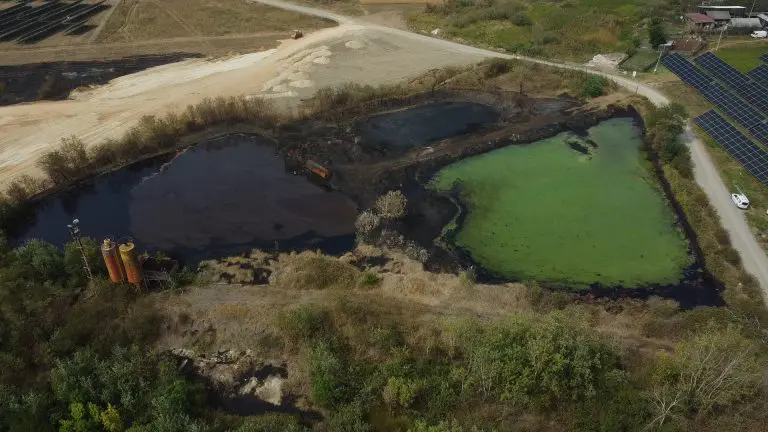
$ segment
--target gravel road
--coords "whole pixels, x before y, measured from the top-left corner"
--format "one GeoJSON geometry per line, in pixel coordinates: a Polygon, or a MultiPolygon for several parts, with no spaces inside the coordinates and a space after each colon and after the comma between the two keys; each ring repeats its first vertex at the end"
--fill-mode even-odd
{"type": "MultiPolygon", "coordinates": [[[[694,165],[695,180],[705,192],[721,219],[722,224],[729,234],[734,248],[739,252],[745,269],[756,277],[762,289],[764,301],[768,302],[768,258],[757,242],[748,225],[744,214],[732,204],[729,190],[723,182],[710,156],[702,143],[688,126],[683,136],[690,147],[694,165]]],[[[568,69],[579,70],[601,75],[615,82],[619,85],[644,96],[657,105],[667,105],[670,99],[656,89],[626,77],[589,69],[582,65],[566,62],[550,61],[515,55],[503,54],[497,52],[464,45],[398,29],[375,25],[327,11],[276,0],[247,0],[276,7],[333,20],[341,24],[353,24],[381,32],[422,42],[429,41],[436,47],[442,47],[451,51],[486,57],[494,57],[510,59],[516,59],[568,69]]]]}

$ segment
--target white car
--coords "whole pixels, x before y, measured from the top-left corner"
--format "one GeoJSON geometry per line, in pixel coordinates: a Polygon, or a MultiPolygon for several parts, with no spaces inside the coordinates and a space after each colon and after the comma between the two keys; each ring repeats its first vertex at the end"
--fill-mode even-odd
{"type": "Polygon", "coordinates": [[[731,197],[734,203],[738,208],[743,209],[747,209],[749,206],[749,201],[745,195],[741,193],[733,193],[732,192],[731,197]]]}

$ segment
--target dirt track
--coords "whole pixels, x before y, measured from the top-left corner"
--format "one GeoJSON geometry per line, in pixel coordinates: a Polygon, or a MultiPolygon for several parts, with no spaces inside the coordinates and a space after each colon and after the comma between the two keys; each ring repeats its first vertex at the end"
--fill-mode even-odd
{"type": "Polygon", "coordinates": [[[411,38],[386,35],[381,32],[351,24],[319,31],[296,41],[285,41],[278,49],[213,61],[197,59],[152,69],[117,79],[105,86],[75,95],[72,100],[29,104],[0,108],[0,187],[20,173],[36,173],[34,163],[41,153],[58,144],[62,137],[76,135],[89,145],[121,136],[144,115],[163,114],[171,110],[180,110],[207,97],[249,95],[277,98],[286,106],[293,106],[301,98],[310,96],[320,86],[336,85],[351,81],[375,84],[398,81],[432,68],[476,62],[482,59],[481,55],[467,54],[455,49],[436,49],[427,42],[414,42],[411,38]]]}

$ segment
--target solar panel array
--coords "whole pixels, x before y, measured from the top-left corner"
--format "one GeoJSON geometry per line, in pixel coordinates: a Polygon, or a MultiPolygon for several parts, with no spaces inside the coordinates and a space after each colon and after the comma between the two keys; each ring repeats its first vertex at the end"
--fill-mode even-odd
{"type": "Polygon", "coordinates": [[[750,173],[764,184],[768,186],[768,152],[753,143],[738,130],[714,110],[711,110],[693,119],[704,131],[725,148],[727,152],[744,166],[750,173]]]}
{"type": "Polygon", "coordinates": [[[760,60],[764,62],[768,63],[768,53],[766,53],[759,57],[760,60]]]}
{"type": "MultiPolygon", "coordinates": [[[[750,129],[759,125],[764,121],[764,116],[758,111],[719,84],[701,70],[678,54],[672,54],[665,57],[662,62],[665,66],[687,83],[696,89],[710,102],[746,129],[750,129]]],[[[768,134],[758,138],[768,146],[768,134]]]]}
{"type": "Polygon", "coordinates": [[[768,86],[768,65],[760,65],[746,74],[754,80],[761,83],[765,86],[768,86]]]}
{"type": "Polygon", "coordinates": [[[677,53],[673,53],[664,57],[662,60],[662,64],[688,84],[700,91],[706,88],[712,84],[714,80],[696,67],[677,53]]]}
{"type": "Polygon", "coordinates": [[[768,89],[750,79],[718,57],[711,52],[702,55],[696,58],[696,63],[704,69],[734,90],[744,99],[759,109],[764,113],[768,113],[768,98],[764,97],[768,94],[768,89]]]}

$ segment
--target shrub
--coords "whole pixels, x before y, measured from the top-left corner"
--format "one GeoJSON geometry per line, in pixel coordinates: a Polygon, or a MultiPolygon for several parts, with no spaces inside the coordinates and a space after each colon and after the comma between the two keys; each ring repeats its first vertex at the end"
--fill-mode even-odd
{"type": "Polygon", "coordinates": [[[651,296],[646,302],[651,312],[656,316],[660,318],[669,318],[676,314],[679,310],[679,303],[673,300],[669,299],[665,299],[655,296],[651,296]]]}
{"type": "Polygon", "coordinates": [[[664,425],[670,418],[691,413],[701,415],[717,407],[725,407],[737,404],[758,392],[758,384],[767,365],[765,359],[760,357],[753,342],[742,336],[738,328],[731,326],[723,328],[712,325],[700,333],[695,334],[679,344],[672,355],[662,355],[653,367],[653,390],[649,397],[655,410],[655,417],[649,427],[664,425]]]}
{"type": "Polygon", "coordinates": [[[313,401],[327,408],[338,407],[350,403],[358,390],[354,386],[354,380],[349,374],[343,359],[327,342],[319,342],[313,347],[310,357],[311,394],[313,401]]]}
{"type": "Polygon", "coordinates": [[[399,219],[404,217],[406,213],[407,199],[401,191],[391,191],[375,200],[374,208],[379,216],[385,219],[399,219]]]}
{"type": "Polygon", "coordinates": [[[483,396],[524,406],[549,406],[559,403],[593,400],[612,383],[622,380],[622,373],[617,369],[618,357],[592,330],[582,323],[573,320],[573,316],[560,312],[554,312],[539,320],[520,315],[512,316],[508,321],[484,327],[464,329],[464,336],[469,339],[463,349],[466,371],[463,386],[483,396]]]}
{"type": "Polygon", "coordinates": [[[364,272],[361,277],[360,282],[360,287],[372,287],[376,285],[380,282],[380,278],[376,274],[369,272],[364,272]]]}
{"type": "Polygon", "coordinates": [[[379,216],[371,211],[367,210],[360,213],[357,218],[355,224],[356,232],[358,237],[363,240],[367,239],[375,230],[379,228],[381,220],[380,220],[379,216]]]}
{"type": "Polygon", "coordinates": [[[311,252],[305,252],[300,254],[281,259],[282,267],[272,274],[277,284],[286,288],[302,290],[307,289],[323,290],[330,289],[352,289],[358,286],[360,278],[360,271],[352,265],[334,258],[311,252]]]}
{"type": "Polygon", "coordinates": [[[318,305],[302,305],[292,310],[278,314],[278,324],[285,335],[290,341],[294,342],[309,341],[326,335],[332,327],[330,314],[328,310],[318,305]]]}
{"type": "MultiPolygon", "coordinates": [[[[81,251],[77,243],[73,241],[66,244],[64,250],[63,261],[65,269],[70,278],[70,284],[74,286],[81,286],[87,282],[86,278],[87,276],[84,269],[81,251]]],[[[99,244],[92,238],[84,237],[80,239],[89,265],[92,272],[95,276],[106,274],[106,268],[100,251],[99,244]]]]}
{"type": "Polygon", "coordinates": [[[14,250],[14,254],[19,267],[25,270],[27,277],[33,280],[44,281],[61,281],[66,276],[64,262],[62,256],[56,248],[52,244],[36,239],[32,239],[14,250]]]}
{"type": "Polygon", "coordinates": [[[492,78],[500,76],[510,71],[511,66],[510,62],[504,59],[499,58],[495,58],[488,61],[485,68],[483,73],[486,78],[492,78]]]}
{"type": "Polygon", "coordinates": [[[607,83],[603,77],[595,75],[591,75],[586,81],[582,90],[582,95],[594,98],[603,95],[605,87],[607,83]]]}

